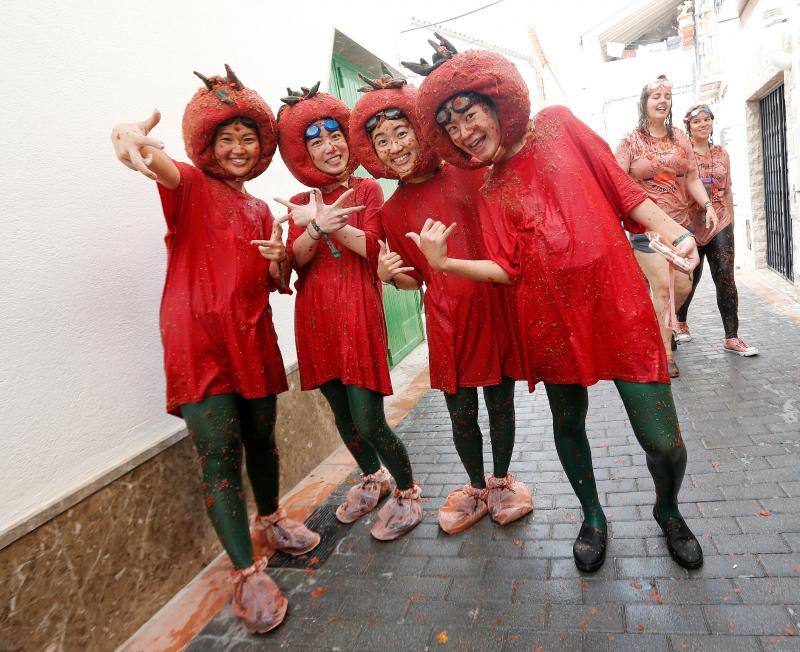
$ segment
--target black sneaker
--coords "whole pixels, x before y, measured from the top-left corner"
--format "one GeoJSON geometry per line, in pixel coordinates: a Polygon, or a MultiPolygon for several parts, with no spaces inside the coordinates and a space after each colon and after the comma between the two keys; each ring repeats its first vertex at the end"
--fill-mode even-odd
{"type": "Polygon", "coordinates": [[[674,561],[686,569],[697,569],[703,565],[703,552],[698,540],[681,517],[671,517],[664,521],[659,518],[657,509],[654,505],[653,512],[654,518],[661,528],[664,534],[669,552],[674,561]]]}
{"type": "Polygon", "coordinates": [[[580,570],[584,572],[595,572],[602,566],[605,560],[607,543],[607,534],[599,529],[585,523],[583,523],[573,546],[573,554],[576,566],[580,570]]]}

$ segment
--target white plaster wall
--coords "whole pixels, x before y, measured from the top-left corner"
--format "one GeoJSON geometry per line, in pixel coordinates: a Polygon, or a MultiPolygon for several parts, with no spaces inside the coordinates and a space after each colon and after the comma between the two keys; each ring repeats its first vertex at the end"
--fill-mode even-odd
{"type": "Polygon", "coordinates": [[[787,124],[787,145],[790,204],[794,230],[795,292],[800,292],[800,264],[800,204],[797,197],[800,191],[800,134],[796,127],[799,97],[797,79],[800,74],[800,50],[797,46],[799,34],[797,22],[799,15],[791,0],[751,0],[738,22],[733,20],[720,25],[721,59],[724,77],[728,83],[728,93],[721,107],[729,127],[726,146],[731,156],[735,207],[735,233],[737,241],[737,266],[766,268],[766,238],[764,216],[764,179],[761,154],[761,135],[758,100],[780,83],[784,83],[787,124]],[[771,63],[769,53],[783,47],[787,52],[793,47],[792,70],[785,73],[771,63]],[[791,21],[782,27],[767,28],[763,18],[764,10],[781,7],[791,21]]]}
{"type": "MultiPolygon", "coordinates": [[[[356,11],[350,14],[336,6],[338,24],[318,19],[330,15],[330,3],[310,2],[283,4],[244,0],[231,3],[141,0],[135,4],[101,1],[7,0],[0,5],[0,54],[6,78],[0,110],[0,184],[2,188],[0,328],[0,476],[3,480],[0,532],[181,428],[182,421],[165,415],[162,355],[157,319],[165,268],[164,225],[154,184],[115,162],[108,135],[116,122],[144,119],[155,106],[164,114],[156,132],[175,158],[185,160],[179,125],[184,107],[199,82],[190,72],[223,73],[223,63],[231,64],[244,83],[260,91],[276,112],[285,87],[328,82],[334,25],[378,55],[396,59],[396,26],[389,20],[371,24],[356,11]]],[[[270,169],[247,187],[257,197],[288,196],[299,187],[277,157],[270,169]]],[[[292,298],[274,299],[275,320],[286,364],[296,360],[292,327],[292,298]]]]}
{"type": "Polygon", "coordinates": [[[675,126],[682,127],[682,116],[685,110],[693,101],[693,55],[680,49],[657,53],[644,53],[637,57],[596,64],[591,69],[586,78],[584,90],[578,101],[579,110],[585,114],[585,120],[606,138],[614,149],[622,137],[636,127],[638,120],[638,104],[642,87],[660,74],[665,74],[673,83],[673,119],[675,126]]]}

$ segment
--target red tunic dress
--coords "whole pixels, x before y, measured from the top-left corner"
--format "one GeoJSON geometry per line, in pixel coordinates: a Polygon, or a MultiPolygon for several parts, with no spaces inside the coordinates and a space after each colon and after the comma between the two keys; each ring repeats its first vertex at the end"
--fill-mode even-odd
{"type": "Polygon", "coordinates": [[[285,391],[287,387],[284,367],[273,325],[268,293],[276,287],[268,272],[268,266],[250,240],[270,238],[273,218],[265,203],[222,182],[185,163],[177,163],[181,179],[175,191],[157,185],[168,229],[165,239],[168,253],[167,274],[160,309],[160,324],[166,372],[168,412],[180,416],[180,405],[202,400],[211,395],[234,393],[246,398],[258,398],[285,391]]]}
{"type": "Polygon", "coordinates": [[[431,180],[415,184],[401,184],[381,210],[381,220],[392,250],[400,254],[406,266],[413,266],[415,271],[408,274],[426,283],[425,306],[430,365],[430,386],[453,394],[461,387],[479,387],[499,384],[504,376],[519,379],[523,378],[519,350],[514,338],[510,308],[509,288],[474,281],[433,270],[419,250],[405,234],[411,231],[419,233],[427,217],[433,217],[448,225],[455,221],[458,225],[448,240],[449,255],[459,258],[486,259],[478,213],[479,190],[485,174],[485,170],[467,171],[445,164],[431,180]]]}
{"type": "Polygon", "coordinates": [[[555,384],[591,385],[602,379],[669,383],[665,353],[647,287],[620,222],[636,233],[643,229],[627,217],[629,211],[648,197],[618,165],[605,141],[563,107],[550,107],[536,115],[534,132],[518,154],[495,165],[482,190],[485,200],[482,215],[485,241],[490,258],[500,264],[515,282],[518,329],[522,339],[526,374],[531,389],[539,380],[555,384]]]}
{"type": "MultiPolygon", "coordinates": [[[[345,205],[365,205],[365,210],[350,215],[348,224],[365,231],[369,261],[333,240],[341,252],[341,258],[334,258],[325,242],[320,239],[314,257],[304,266],[297,268],[295,315],[295,330],[301,389],[311,390],[333,379],[388,395],[392,393],[388,364],[387,336],[382,303],[381,285],[376,272],[379,247],[377,240],[383,237],[379,215],[383,199],[382,192],[376,180],[350,177],[349,185],[356,190],[345,205]]],[[[306,230],[291,224],[286,249],[292,253],[294,241],[306,230]]],[[[340,187],[322,197],[326,205],[334,202],[347,188],[340,187]]],[[[305,204],[309,201],[307,191],[292,198],[293,203],[305,204]]]]}

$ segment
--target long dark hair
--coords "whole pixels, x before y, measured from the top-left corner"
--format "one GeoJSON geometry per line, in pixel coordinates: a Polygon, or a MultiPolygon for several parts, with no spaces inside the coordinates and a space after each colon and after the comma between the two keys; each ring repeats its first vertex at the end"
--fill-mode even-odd
{"type": "MultiPolygon", "coordinates": [[[[649,135],[647,108],[647,103],[650,93],[650,84],[646,84],[643,88],[640,97],[638,108],[639,118],[638,125],[638,129],[641,133],[649,135]]],[[[665,126],[669,139],[674,141],[674,137],[672,115],[672,99],[670,99],[670,110],[665,120],[665,126]]],[[[655,78],[660,81],[667,81],[666,75],[662,74],[655,78]]]]}

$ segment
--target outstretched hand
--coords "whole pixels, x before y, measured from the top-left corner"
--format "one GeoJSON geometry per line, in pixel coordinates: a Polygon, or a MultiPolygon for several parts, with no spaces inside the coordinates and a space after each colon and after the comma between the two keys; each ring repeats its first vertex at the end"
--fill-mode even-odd
{"type": "Polygon", "coordinates": [[[425,222],[419,234],[411,232],[406,234],[417,246],[426,258],[433,269],[438,271],[442,271],[446,265],[448,259],[447,254],[447,240],[457,226],[455,222],[446,227],[442,222],[428,218],[425,222]]]}
{"type": "Polygon", "coordinates": [[[389,283],[393,281],[396,275],[413,271],[414,267],[405,267],[402,259],[399,254],[391,251],[387,243],[379,239],[380,251],[378,258],[378,264],[377,273],[380,280],[385,283],[389,283]]]}
{"type": "Polygon", "coordinates": [[[150,117],[142,121],[134,123],[123,123],[114,127],[111,134],[112,143],[117,157],[121,162],[129,168],[139,172],[151,179],[156,180],[157,176],[149,167],[153,159],[151,154],[143,156],[141,152],[142,148],[149,146],[159,149],[165,148],[163,142],[147,135],[160,122],[161,114],[156,108],[150,117]]]}
{"type": "Polygon", "coordinates": [[[285,247],[282,238],[282,228],[279,222],[275,221],[273,225],[271,236],[269,240],[252,240],[251,245],[258,247],[258,251],[265,259],[276,262],[282,262],[287,256],[285,247]]]}
{"type": "Polygon", "coordinates": [[[333,233],[346,225],[350,214],[363,210],[364,206],[341,207],[354,191],[353,189],[347,190],[332,204],[325,204],[320,189],[313,189],[310,194],[308,203],[304,205],[296,204],[280,198],[274,198],[276,202],[280,203],[288,209],[288,213],[278,221],[283,222],[291,218],[295,225],[299,227],[307,227],[314,220],[319,228],[326,233],[333,233]]]}

